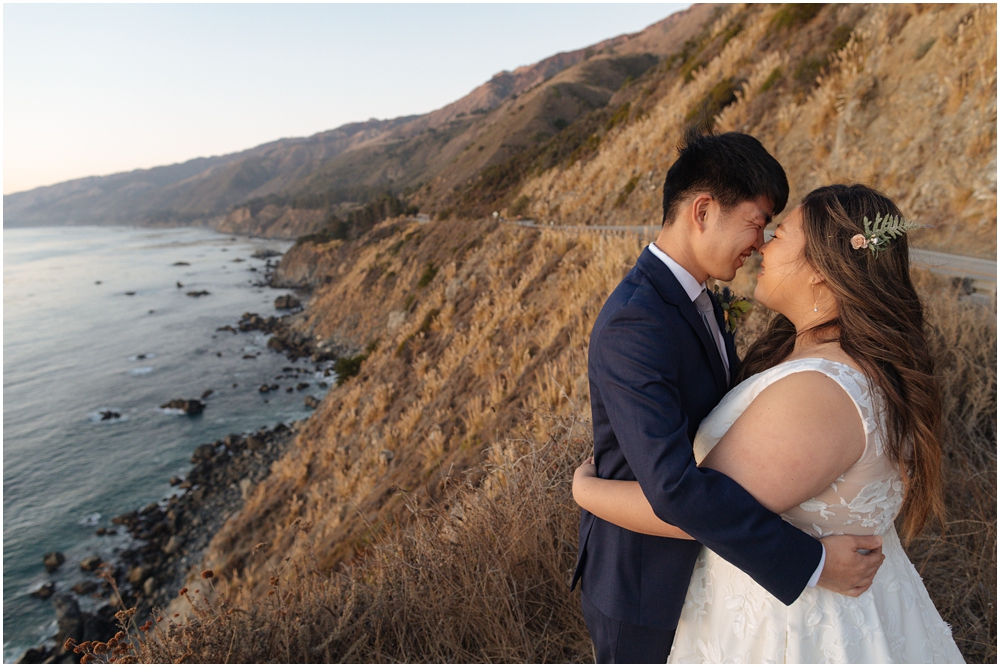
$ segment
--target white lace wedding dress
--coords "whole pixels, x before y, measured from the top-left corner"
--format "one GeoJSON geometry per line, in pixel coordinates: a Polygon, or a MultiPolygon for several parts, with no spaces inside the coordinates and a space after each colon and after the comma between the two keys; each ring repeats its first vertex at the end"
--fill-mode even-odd
{"type": "Polygon", "coordinates": [[[674,663],[964,663],[948,627],[935,608],[919,576],[903,550],[893,524],[903,499],[900,475],[886,455],[876,423],[875,401],[863,374],[842,363],[812,357],[786,362],[751,377],[732,390],[702,423],[694,443],[695,458],[700,462],[757,395],[768,385],[794,372],[819,371],[834,379],[850,395],[858,409],[866,431],[866,446],[861,458],[823,493],[786,513],[783,518],[817,538],[834,534],[874,534],[883,536],[885,559],[870,589],[856,599],[819,588],[807,588],[791,606],[785,606],[738,569],[703,547],[693,574],[669,658],[674,663]]]}

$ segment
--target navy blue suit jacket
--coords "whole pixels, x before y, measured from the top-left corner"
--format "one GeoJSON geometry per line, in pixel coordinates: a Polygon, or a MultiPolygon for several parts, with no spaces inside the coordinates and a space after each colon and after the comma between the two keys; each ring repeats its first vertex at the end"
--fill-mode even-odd
{"type": "MultiPolygon", "coordinates": [[[[588,364],[597,471],[600,478],[637,480],[657,516],[697,538],[695,542],[633,533],[582,511],[578,560],[571,587],[580,581],[584,593],[607,617],[634,625],[668,629],[676,627],[693,568],[702,543],[742,570],[787,605],[797,598],[820,562],[821,544],[758,503],[751,495],[725,474],[696,466],[691,445],[700,423],[729,389],[720,355],[697,309],[667,266],[647,249],[605,303],[592,331],[588,364]]],[[[724,333],[730,366],[735,377],[738,363],[731,335],[724,333]]],[[[716,318],[725,332],[721,310],[716,303],[716,318]]]]}

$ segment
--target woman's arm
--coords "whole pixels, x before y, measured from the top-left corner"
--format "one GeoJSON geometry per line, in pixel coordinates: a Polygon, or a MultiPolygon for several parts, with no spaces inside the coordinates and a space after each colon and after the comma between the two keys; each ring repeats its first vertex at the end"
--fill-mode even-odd
{"type": "Polygon", "coordinates": [[[683,539],[693,539],[686,533],[673,525],[663,522],[655,515],[638,482],[632,481],[601,479],[597,477],[596,467],[591,456],[574,472],[573,485],[573,496],[578,505],[598,517],[631,531],[650,535],[683,539]]]}
{"type": "Polygon", "coordinates": [[[864,451],[866,439],[864,426],[853,400],[837,382],[819,371],[804,371],[791,374],[770,385],[755,398],[701,464],[724,473],[753,495],[763,506],[779,514],[819,495],[858,460],[864,451]]]}
{"type": "MultiPolygon", "coordinates": [[[[777,513],[782,513],[819,494],[860,458],[865,446],[865,432],[853,401],[836,382],[819,372],[800,372],[788,376],[769,386],[753,401],[701,464],[725,473],[749,492],[765,507],[777,513]]],[[[685,532],[657,518],[637,482],[599,479],[591,458],[574,473],[573,497],[581,507],[609,522],[637,533],[686,539],[692,539],[685,532]]]]}

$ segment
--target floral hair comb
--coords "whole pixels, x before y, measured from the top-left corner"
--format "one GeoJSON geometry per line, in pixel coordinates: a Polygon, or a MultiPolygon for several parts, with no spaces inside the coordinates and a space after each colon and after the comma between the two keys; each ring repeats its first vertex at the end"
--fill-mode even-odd
{"type": "Polygon", "coordinates": [[[876,258],[881,250],[885,250],[891,240],[901,236],[910,230],[923,227],[914,221],[908,221],[898,216],[889,216],[883,217],[877,212],[874,224],[865,216],[863,220],[864,228],[864,233],[855,235],[850,239],[854,250],[868,248],[876,258]]]}

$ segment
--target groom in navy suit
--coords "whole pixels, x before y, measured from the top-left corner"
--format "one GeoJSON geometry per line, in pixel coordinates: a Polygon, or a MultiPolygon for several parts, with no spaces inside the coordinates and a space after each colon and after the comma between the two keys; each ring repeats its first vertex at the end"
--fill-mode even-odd
{"type": "Polygon", "coordinates": [[[732,338],[724,325],[721,308],[704,288],[707,277],[730,281],[749,255],[763,244],[763,228],[785,207],[789,190],[784,170],[754,137],[736,132],[718,135],[688,135],[663,187],[663,227],[655,243],[643,251],[636,264],[609,297],[595,323],[589,349],[589,374],[594,435],[594,458],[599,478],[637,480],[657,516],[699,540],[681,540],[634,533],[582,511],[578,557],[571,587],[580,582],[583,611],[599,663],[665,663],[696,559],[703,544],[740,568],[785,604],[791,604],[807,586],[819,585],[853,596],[866,590],[882,560],[878,538],[843,536],[816,540],[760,505],[750,494],[723,473],[695,466],[691,444],[699,425],[732,385],[739,363],[732,338]],[[875,549],[868,556],[857,550],[875,549]]]}

